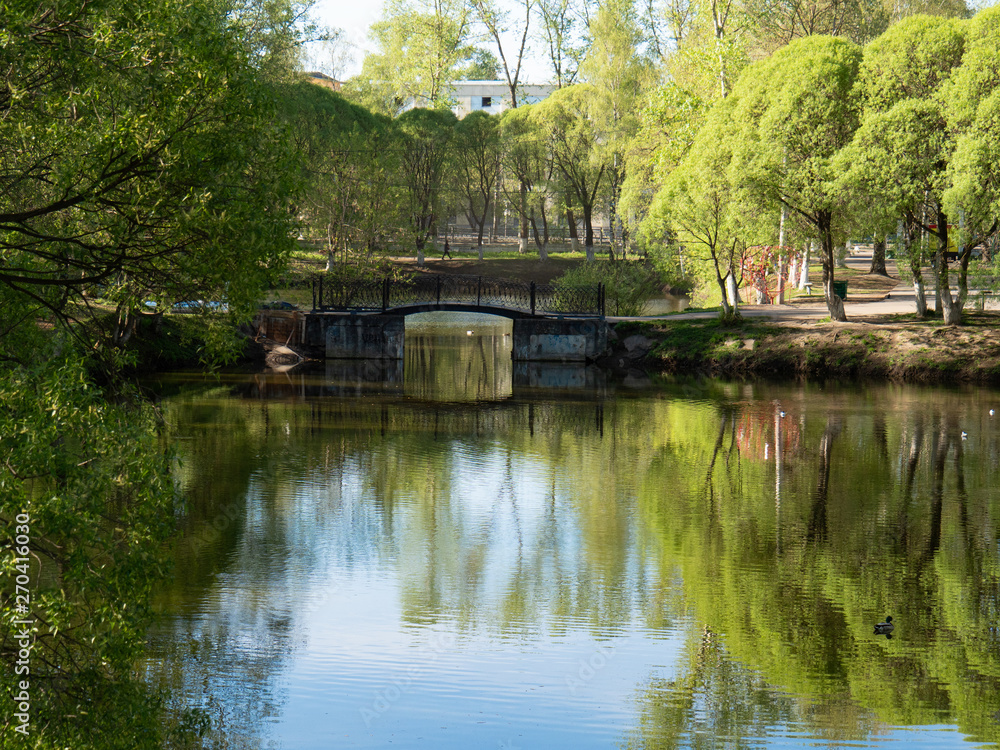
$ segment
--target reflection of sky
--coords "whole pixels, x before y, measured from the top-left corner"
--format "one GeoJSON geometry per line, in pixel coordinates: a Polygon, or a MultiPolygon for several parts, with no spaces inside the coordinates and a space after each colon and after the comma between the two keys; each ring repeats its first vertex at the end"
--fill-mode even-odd
{"type": "MultiPolygon", "coordinates": [[[[405,746],[449,747],[540,746],[609,747],[624,734],[634,720],[633,692],[653,665],[674,663],[682,632],[644,633],[640,611],[628,622],[598,626],[589,621],[558,620],[550,600],[524,614],[534,622],[501,624],[482,616],[471,623],[460,617],[469,604],[462,597],[474,597],[476,607],[496,613],[524,565],[536,565],[539,548],[560,554],[561,578],[574,576],[583,563],[578,529],[558,478],[553,499],[551,470],[539,459],[510,453],[497,447],[485,450],[455,441],[449,496],[434,510],[438,529],[424,529],[421,502],[415,497],[394,508],[391,563],[382,552],[363,553],[356,526],[375,531],[378,522],[366,517],[371,498],[356,494],[360,484],[347,476],[337,486],[335,515],[287,530],[290,548],[323,549],[315,564],[326,573],[312,577],[296,616],[304,642],[282,680],[288,691],[281,720],[273,730],[285,747],[384,747],[394,738],[405,746]],[[434,561],[446,570],[438,582],[454,589],[440,593],[443,607],[434,620],[414,622],[403,610],[404,586],[417,586],[436,571],[420,570],[434,561]],[[463,573],[462,561],[452,559],[462,546],[483,543],[487,549],[482,576],[473,585],[454,579],[463,573]],[[438,531],[461,538],[452,539],[453,550],[427,535],[438,531]],[[552,503],[560,525],[551,530],[552,503]]],[[[330,489],[329,478],[318,477],[299,486],[300,501],[308,506],[330,489]]],[[[555,576],[545,576],[554,583],[544,593],[555,600],[555,576]]],[[[389,542],[376,532],[368,541],[389,542]]]]}
{"type": "MultiPolygon", "coordinates": [[[[384,747],[393,740],[405,746],[448,747],[492,747],[506,741],[528,747],[609,747],[631,726],[631,694],[649,666],[650,644],[641,632],[628,632],[600,641],[578,628],[557,637],[549,634],[524,642],[492,636],[486,633],[459,631],[453,622],[400,628],[399,591],[390,580],[348,575],[337,596],[308,613],[301,623],[308,642],[286,676],[287,704],[275,733],[286,747],[384,747]]],[[[672,661],[680,634],[671,639],[656,642],[662,661],[672,661]]]]}
{"type": "MultiPolygon", "coordinates": [[[[684,614],[678,581],[665,579],[633,498],[603,497],[603,503],[624,527],[622,549],[590,549],[599,520],[583,516],[594,477],[587,469],[600,464],[601,441],[581,441],[576,453],[555,457],[532,452],[532,443],[507,444],[501,435],[437,439],[423,455],[405,455],[420,442],[393,439],[373,440],[368,454],[339,456],[326,467],[281,466],[282,484],[262,472],[251,481],[239,544],[189,620],[176,619],[173,636],[189,645],[190,673],[212,666],[205,683],[225,702],[255,701],[271,714],[262,735],[285,748],[368,747],[613,747],[633,735],[649,702],[681,703],[685,691],[670,684],[690,668],[692,644],[700,640],[702,624],[684,614]],[[400,466],[428,468],[401,474],[418,485],[402,487],[390,504],[373,489],[370,467],[391,460],[400,466]],[[660,629],[648,626],[656,612],[674,620],[660,629]],[[443,462],[447,475],[433,473],[443,462]]],[[[822,722],[809,715],[809,701],[764,684],[763,689],[798,721],[761,723],[743,744],[793,748],[838,743],[815,735],[822,722]]],[[[899,731],[870,718],[871,738],[850,738],[849,746],[961,747],[964,737],[944,726],[899,731]]],[[[690,732],[711,724],[712,701],[692,687],[690,732]]],[[[636,470],[625,451],[615,462],[619,488],[636,470]]],[[[695,745],[694,735],[685,735],[671,747],[695,745]]],[[[711,746],[738,739],[712,736],[711,746]]]]}

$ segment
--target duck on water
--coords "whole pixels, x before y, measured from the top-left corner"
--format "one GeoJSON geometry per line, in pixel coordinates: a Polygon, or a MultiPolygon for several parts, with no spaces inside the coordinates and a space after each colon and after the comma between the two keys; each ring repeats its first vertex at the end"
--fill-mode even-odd
{"type": "Polygon", "coordinates": [[[877,623],[874,628],[874,634],[879,635],[885,635],[890,638],[895,626],[892,624],[892,616],[887,616],[884,622],[877,623]]]}

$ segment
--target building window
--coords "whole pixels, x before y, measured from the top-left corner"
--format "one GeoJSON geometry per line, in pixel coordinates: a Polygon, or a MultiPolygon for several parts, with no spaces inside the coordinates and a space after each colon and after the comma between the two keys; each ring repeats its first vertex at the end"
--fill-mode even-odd
{"type": "Polygon", "coordinates": [[[481,102],[482,108],[487,108],[491,107],[492,103],[492,97],[488,96],[483,96],[481,102]]]}

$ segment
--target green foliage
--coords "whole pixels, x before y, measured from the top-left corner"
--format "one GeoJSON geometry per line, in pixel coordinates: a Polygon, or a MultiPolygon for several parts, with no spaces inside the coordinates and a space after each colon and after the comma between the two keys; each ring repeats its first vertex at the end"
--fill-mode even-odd
{"type": "Polygon", "coordinates": [[[531,115],[539,132],[543,134],[560,180],[567,204],[582,209],[586,236],[585,243],[588,248],[593,247],[593,214],[607,166],[602,160],[597,145],[601,134],[590,114],[597,93],[590,84],[577,84],[558,90],[544,100],[531,106],[531,115]]]}
{"type": "Polygon", "coordinates": [[[160,697],[146,689],[131,672],[142,653],[150,617],[149,599],[153,587],[167,573],[164,543],[173,529],[174,489],[152,409],[134,398],[112,405],[93,384],[78,357],[54,354],[36,366],[0,373],[0,512],[5,528],[13,532],[20,514],[28,515],[28,562],[29,613],[14,612],[14,578],[20,573],[9,550],[2,561],[2,586],[6,594],[0,612],[2,623],[3,691],[10,695],[19,677],[15,672],[18,650],[12,619],[28,619],[34,622],[34,645],[30,655],[31,724],[43,747],[156,748],[164,741],[159,722],[163,708],[160,697]]]}
{"type": "Polygon", "coordinates": [[[456,73],[456,80],[485,80],[490,81],[499,79],[500,67],[497,58],[491,51],[473,47],[469,52],[465,65],[459,68],[456,73]]]}
{"type": "MultiPolygon", "coordinates": [[[[372,113],[365,108],[324,87],[301,80],[277,87],[279,95],[279,112],[286,122],[297,145],[307,150],[318,146],[307,139],[311,136],[331,138],[336,135],[372,132],[388,122],[387,118],[372,113]]],[[[307,151],[308,156],[314,155],[312,151],[307,151]]]]}
{"type": "Polygon", "coordinates": [[[661,293],[663,284],[654,268],[649,263],[638,261],[599,261],[579,265],[559,277],[556,282],[559,287],[591,287],[603,282],[606,289],[606,314],[613,316],[638,316],[643,315],[648,302],[661,293]]]}
{"type": "Polygon", "coordinates": [[[591,44],[580,70],[581,76],[592,86],[589,118],[596,126],[598,133],[594,157],[606,166],[606,202],[610,225],[614,233],[629,231],[620,215],[623,184],[626,178],[626,151],[640,124],[639,109],[645,92],[653,80],[653,69],[650,61],[642,55],[643,38],[634,3],[629,0],[612,0],[601,5],[590,24],[591,44]]]}
{"type": "Polygon", "coordinates": [[[501,137],[501,120],[480,110],[470,113],[457,123],[455,134],[454,163],[455,191],[462,197],[460,210],[465,213],[470,225],[478,230],[477,244],[481,246],[485,228],[494,196],[503,152],[501,137]]]}
{"type": "Polygon", "coordinates": [[[445,195],[443,190],[449,166],[450,148],[458,120],[450,110],[411,109],[401,115],[396,121],[402,140],[402,177],[406,192],[405,203],[407,230],[411,241],[417,250],[423,250],[425,244],[435,236],[438,220],[445,215],[443,211],[445,195]]]}
{"type": "MultiPolygon", "coordinates": [[[[161,310],[179,300],[222,302],[229,315],[199,315],[198,336],[206,361],[235,352],[235,323],[250,318],[264,286],[280,273],[293,246],[294,196],[301,186],[297,146],[275,109],[296,58],[302,6],[289,1],[170,0],[143,4],[105,0],[85,3],[5,4],[0,46],[4,85],[0,90],[0,151],[3,163],[0,198],[0,515],[7,529],[28,525],[26,574],[8,552],[2,561],[3,693],[14,694],[19,644],[13,639],[14,576],[28,576],[35,641],[30,656],[31,746],[42,748],[156,748],[197,744],[207,725],[203,714],[173,707],[169,697],[147,687],[136,672],[149,626],[151,589],[167,572],[164,543],[174,529],[175,496],[155,412],[121,381],[122,352],[153,302],[161,310]]],[[[14,736],[9,711],[2,741],[14,736]]],[[[170,349],[183,349],[185,336],[175,336],[170,349]]]]}
{"type": "Polygon", "coordinates": [[[748,3],[740,3],[730,0],[714,3],[697,0],[688,4],[673,4],[675,16],[673,33],[677,49],[666,58],[665,65],[669,78],[694,96],[708,103],[725,97],[753,57],[765,56],[755,50],[754,32],[756,25],[752,10],[748,3]]]}
{"type": "Polygon", "coordinates": [[[945,174],[941,168],[943,154],[947,152],[949,142],[939,105],[932,100],[903,99],[885,111],[869,111],[851,144],[838,155],[838,165],[845,185],[861,191],[862,199],[873,210],[884,212],[890,222],[922,203],[926,192],[940,193],[944,185],[945,174]]]}
{"type": "Polygon", "coordinates": [[[336,93],[307,82],[299,82],[281,89],[282,113],[301,159],[305,183],[299,215],[303,225],[303,233],[325,244],[328,270],[339,256],[342,263],[359,256],[364,258],[385,248],[396,239],[400,217],[401,190],[395,185],[399,162],[400,141],[393,122],[345,99],[336,93]]]}
{"type": "Polygon", "coordinates": [[[548,145],[545,132],[533,106],[527,105],[505,111],[501,116],[501,165],[502,177],[500,185],[507,201],[514,206],[522,222],[531,224],[536,229],[536,240],[540,239],[537,235],[537,216],[543,217],[543,230],[547,231],[546,212],[549,202],[561,192],[554,161],[548,145]]]}
{"type": "Polygon", "coordinates": [[[366,55],[361,74],[350,81],[346,93],[373,111],[394,117],[406,104],[422,107],[440,107],[449,105],[452,94],[450,84],[466,73],[486,73],[495,62],[471,45],[471,7],[460,0],[444,0],[432,3],[427,0],[391,0],[384,5],[382,19],[373,24],[369,32],[377,51],[366,55]]]}
{"type": "Polygon", "coordinates": [[[964,210],[968,217],[978,219],[987,226],[996,221],[996,217],[1000,216],[1000,179],[997,174],[996,165],[1000,156],[1000,87],[981,102],[973,122],[968,129],[959,136],[952,158],[948,165],[949,187],[943,192],[942,202],[951,216],[957,215],[964,210]]]}
{"type": "Polygon", "coordinates": [[[829,178],[828,160],[851,139],[858,122],[858,108],[852,92],[861,58],[861,49],[842,39],[831,37],[808,37],[781,49],[773,57],[749,67],[734,93],[738,101],[732,116],[741,129],[739,143],[735,148],[753,186],[763,189],[776,202],[783,195],[804,207],[816,204],[829,205],[834,199],[826,182],[829,178]]]}
{"type": "Polygon", "coordinates": [[[117,305],[120,325],[103,347],[121,345],[128,339],[137,311],[148,298],[164,304],[190,299],[225,300],[234,319],[251,316],[262,285],[278,270],[292,246],[290,193],[296,188],[296,171],[287,139],[273,118],[273,95],[261,51],[246,49],[244,29],[217,0],[175,0],[141,6],[113,0],[48,8],[20,5],[7,9],[0,61],[7,84],[0,96],[0,150],[5,154],[4,179],[0,185],[0,283],[20,296],[22,305],[39,305],[64,322],[82,313],[85,293],[100,284],[102,297],[117,305]]]}
{"type": "Polygon", "coordinates": [[[912,16],[891,27],[866,47],[858,81],[859,93],[867,109],[882,112],[904,99],[929,99],[936,96],[939,89],[961,62],[965,44],[965,27],[957,21],[927,16],[912,16]]]}
{"type": "Polygon", "coordinates": [[[628,225],[640,243],[654,241],[662,242],[663,232],[662,219],[651,214],[653,197],[689,149],[704,120],[707,103],[672,81],[662,86],[648,91],[643,104],[639,109],[639,123],[637,131],[628,144],[624,155],[625,165],[625,178],[622,186],[620,209],[623,216],[628,217],[628,225]]]}
{"type": "Polygon", "coordinates": [[[831,318],[845,320],[842,302],[832,291],[835,236],[843,230],[847,213],[844,197],[836,182],[835,156],[849,143],[858,125],[859,109],[853,89],[861,59],[861,49],[849,41],[834,37],[817,36],[800,39],[747,69],[733,93],[735,103],[732,116],[737,128],[734,140],[731,179],[741,190],[747,202],[755,204],[759,211],[772,210],[776,216],[783,205],[810,227],[822,245],[824,287],[831,318]]]}
{"type": "Polygon", "coordinates": [[[998,149],[997,143],[998,129],[997,118],[1000,111],[1000,47],[1000,8],[991,8],[980,13],[968,23],[968,41],[962,63],[942,91],[949,127],[956,133],[955,146],[948,167],[948,185],[940,200],[952,217],[964,210],[966,217],[966,241],[977,234],[990,233],[988,229],[1000,214],[1000,190],[995,167],[998,149]]]}
{"type": "Polygon", "coordinates": [[[583,25],[580,20],[573,0],[538,0],[536,6],[539,17],[540,30],[538,34],[545,48],[546,61],[551,68],[553,82],[560,88],[575,83],[580,64],[586,51],[585,44],[580,31],[583,25]]]}
{"type": "Polygon", "coordinates": [[[941,96],[948,103],[949,124],[952,128],[961,129],[969,126],[975,118],[979,103],[1000,86],[1000,50],[997,46],[997,41],[1000,36],[1000,8],[992,7],[982,11],[965,24],[965,48],[960,67],[955,70],[941,96]]]}
{"type": "Polygon", "coordinates": [[[684,159],[670,174],[654,200],[651,215],[667,225],[693,266],[689,271],[699,282],[716,284],[725,313],[729,314],[730,302],[727,297],[724,279],[731,274],[738,276],[747,227],[729,171],[732,158],[732,107],[734,99],[730,98],[717,103],[684,159]]]}
{"type": "Polygon", "coordinates": [[[965,44],[964,29],[958,22],[925,16],[913,16],[898,23],[866,48],[858,80],[859,95],[864,103],[862,122],[852,142],[839,156],[842,185],[876,217],[876,223],[890,230],[898,219],[908,212],[916,214],[928,194],[938,197],[945,187],[945,165],[952,147],[952,138],[946,127],[942,88],[961,62],[965,44]]]}

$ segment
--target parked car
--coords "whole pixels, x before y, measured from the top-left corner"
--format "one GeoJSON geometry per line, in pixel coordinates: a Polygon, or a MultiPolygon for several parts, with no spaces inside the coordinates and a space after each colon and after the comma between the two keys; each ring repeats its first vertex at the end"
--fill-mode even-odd
{"type": "Polygon", "coordinates": [[[170,310],[175,313],[193,313],[206,311],[213,312],[228,312],[228,306],[226,302],[196,300],[191,301],[183,301],[175,303],[170,310]]]}

